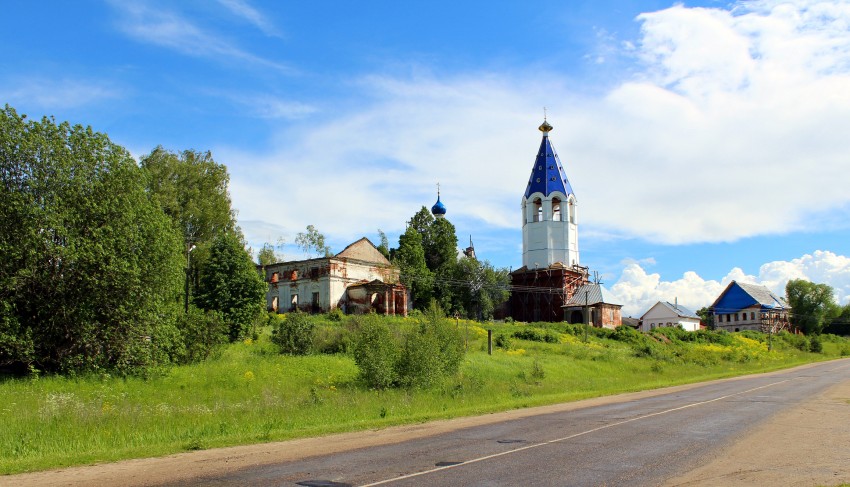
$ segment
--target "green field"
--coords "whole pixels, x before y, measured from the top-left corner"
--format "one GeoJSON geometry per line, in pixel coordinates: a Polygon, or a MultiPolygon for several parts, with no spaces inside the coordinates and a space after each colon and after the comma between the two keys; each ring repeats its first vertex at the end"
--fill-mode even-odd
{"type": "MultiPolygon", "coordinates": [[[[176,367],[150,378],[100,376],[7,378],[0,383],[0,473],[4,474],[226,446],[287,439],[513,409],[779,369],[803,363],[850,355],[850,341],[832,336],[822,337],[823,353],[812,353],[805,338],[788,335],[772,336],[772,350],[768,350],[766,335],[707,333],[689,336],[669,330],[665,333],[623,335],[592,329],[585,343],[582,327],[562,324],[534,325],[492,323],[481,325],[461,320],[456,324],[461,335],[468,338],[468,349],[460,374],[427,389],[368,390],[358,379],[358,368],[349,354],[316,354],[298,357],[280,355],[265,329],[258,339],[229,345],[218,357],[199,364],[176,367]],[[508,337],[521,330],[536,341],[510,338],[510,345],[488,354],[484,325],[494,330],[494,335],[508,337]]],[[[346,324],[318,319],[323,336],[332,335],[335,327],[347,333],[346,324]]],[[[414,319],[388,318],[390,326],[404,328],[416,323],[414,319]]]]}

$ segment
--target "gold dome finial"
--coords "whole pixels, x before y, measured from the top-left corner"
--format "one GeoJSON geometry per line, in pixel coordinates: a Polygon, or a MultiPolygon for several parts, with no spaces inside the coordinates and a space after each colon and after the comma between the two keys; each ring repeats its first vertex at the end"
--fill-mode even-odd
{"type": "Polygon", "coordinates": [[[539,126],[539,130],[544,133],[544,135],[553,130],[553,126],[552,126],[547,122],[547,118],[546,107],[544,107],[544,123],[539,126]]]}

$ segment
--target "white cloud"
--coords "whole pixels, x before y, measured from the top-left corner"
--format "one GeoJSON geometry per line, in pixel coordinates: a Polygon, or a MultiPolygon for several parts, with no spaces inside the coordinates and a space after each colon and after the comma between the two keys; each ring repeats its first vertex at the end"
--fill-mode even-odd
{"type": "Polygon", "coordinates": [[[268,110],[287,119],[270,152],[256,154],[222,147],[232,169],[234,202],[246,219],[269,221],[296,231],[310,223],[339,232],[339,239],[354,237],[365,228],[396,230],[422,205],[432,204],[435,182],[441,182],[451,217],[477,223],[486,228],[517,229],[519,202],[539,140],[540,110],[546,105],[555,130],[551,136],[578,197],[583,234],[635,237],[666,244],[729,241],[751,236],[787,233],[825,224],[846,227],[850,195],[838,181],[845,180],[850,142],[843,127],[850,116],[850,28],[850,9],[842,2],[743,2],[730,10],[677,7],[641,15],[641,39],[620,44],[640,62],[637,73],[600,98],[582,97],[558,73],[537,68],[530,74],[467,73],[459,75],[366,76],[352,86],[350,103],[323,111],[315,103],[285,102],[268,110]],[[287,212],[273,207],[285,203],[287,212]]]}
{"type": "Polygon", "coordinates": [[[56,79],[35,76],[10,80],[5,86],[0,86],[0,98],[13,105],[19,105],[34,106],[49,111],[54,111],[59,109],[79,107],[106,100],[121,97],[121,91],[107,82],[91,80],[66,78],[56,79]]]}
{"type": "Polygon", "coordinates": [[[243,0],[218,0],[218,2],[232,13],[246,20],[262,31],[265,34],[269,36],[280,37],[280,33],[270,20],[256,9],[243,0]]]}
{"type": "Polygon", "coordinates": [[[228,59],[273,68],[282,72],[291,73],[292,69],[280,63],[257,56],[237,46],[223,35],[212,33],[174,11],[137,2],[111,1],[112,6],[122,14],[119,28],[128,35],[140,41],[171,49],[186,55],[216,59],[228,59]]]}
{"type": "Polygon", "coordinates": [[[686,272],[681,279],[673,281],[660,281],[660,274],[649,274],[636,262],[627,263],[618,281],[610,289],[624,304],[623,315],[638,317],[658,301],[678,302],[694,311],[704,306],[710,306],[731,280],[764,285],[779,295],[784,296],[786,283],[792,279],[803,279],[832,286],[835,291],[836,301],[841,305],[850,303],[850,257],[820,250],[789,261],[776,261],[763,264],[760,268],[757,276],[745,274],[740,268],[733,268],[721,281],[705,280],[694,272],[686,272]]]}

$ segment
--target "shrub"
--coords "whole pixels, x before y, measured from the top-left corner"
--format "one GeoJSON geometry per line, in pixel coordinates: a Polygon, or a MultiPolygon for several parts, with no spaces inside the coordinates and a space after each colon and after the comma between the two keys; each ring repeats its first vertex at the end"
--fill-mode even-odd
{"type": "Polygon", "coordinates": [[[440,344],[436,334],[429,330],[423,323],[418,329],[414,329],[406,335],[404,344],[399,359],[397,369],[400,384],[409,387],[426,387],[433,384],[442,375],[440,353],[440,344]]]}
{"type": "Polygon", "coordinates": [[[434,305],[426,312],[423,320],[405,335],[404,345],[400,353],[397,370],[400,385],[408,387],[427,387],[434,384],[442,377],[456,374],[462,362],[465,352],[463,339],[458,330],[447,321],[438,306],[434,305]]]}
{"type": "Polygon", "coordinates": [[[193,363],[202,361],[215,355],[228,340],[229,328],[220,313],[215,311],[204,311],[194,306],[190,306],[189,311],[178,318],[178,326],[183,338],[183,352],[180,356],[179,363],[193,363]]]}
{"type": "Polygon", "coordinates": [[[809,348],[809,341],[807,337],[803,335],[797,335],[783,332],[782,338],[790,345],[796,348],[801,351],[807,351],[809,348]]]}
{"type": "Polygon", "coordinates": [[[280,352],[284,354],[297,355],[307,355],[311,350],[314,330],[314,326],[306,313],[294,312],[286,315],[284,319],[279,319],[272,331],[272,341],[280,347],[280,352]]]}
{"type": "Polygon", "coordinates": [[[495,336],[494,341],[494,345],[498,348],[505,350],[510,350],[512,346],[511,340],[510,336],[506,334],[500,333],[495,336]]]}
{"type": "Polygon", "coordinates": [[[313,349],[316,353],[327,354],[346,353],[352,348],[351,343],[351,331],[343,326],[327,326],[319,325],[314,329],[313,336],[313,349]]]}
{"type": "Polygon", "coordinates": [[[341,322],[345,315],[339,308],[334,308],[326,313],[326,320],[333,322],[341,322]]]}
{"type": "Polygon", "coordinates": [[[809,351],[813,353],[823,353],[823,347],[821,339],[816,335],[815,335],[810,338],[809,343],[809,351]]]}
{"type": "Polygon", "coordinates": [[[395,340],[389,328],[385,323],[373,316],[365,316],[359,324],[359,329],[355,337],[353,348],[354,360],[360,371],[360,378],[370,387],[381,389],[389,387],[395,384],[397,379],[396,364],[398,357],[398,348],[395,340]]]}
{"type": "Polygon", "coordinates": [[[558,343],[559,339],[556,333],[548,330],[544,330],[533,328],[527,328],[522,330],[517,331],[512,334],[513,338],[531,341],[543,342],[546,343],[558,343]]]}

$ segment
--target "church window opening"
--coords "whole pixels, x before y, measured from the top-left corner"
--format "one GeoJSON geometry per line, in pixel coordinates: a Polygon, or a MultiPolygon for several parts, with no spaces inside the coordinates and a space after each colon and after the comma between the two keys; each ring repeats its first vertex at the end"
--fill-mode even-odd
{"type": "Polygon", "coordinates": [[[534,222],[538,222],[543,220],[543,214],[542,201],[540,198],[536,198],[533,203],[535,212],[534,215],[534,222]]]}
{"type": "Polygon", "coordinates": [[[279,297],[275,296],[272,300],[272,306],[271,306],[273,311],[276,312],[278,311],[279,304],[279,297]]]}
{"type": "Polygon", "coordinates": [[[569,222],[575,225],[576,221],[575,206],[573,201],[571,199],[569,202],[569,222]]]}
{"type": "Polygon", "coordinates": [[[562,221],[561,216],[561,200],[558,198],[553,198],[552,203],[553,217],[553,221],[562,221]]]}
{"type": "Polygon", "coordinates": [[[291,308],[290,306],[291,311],[293,311],[297,310],[298,306],[298,294],[293,294],[291,297],[291,308]]]}

